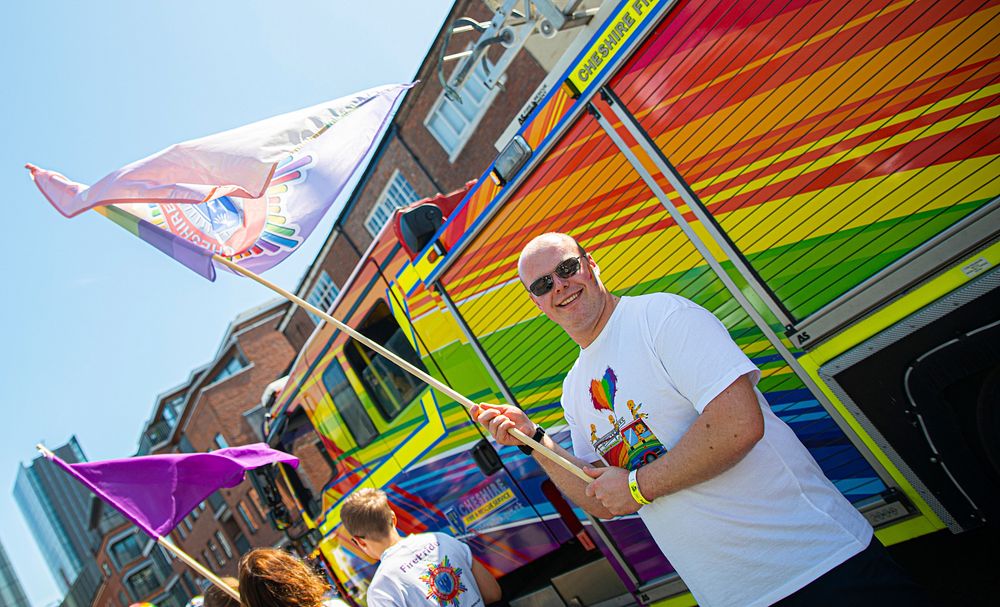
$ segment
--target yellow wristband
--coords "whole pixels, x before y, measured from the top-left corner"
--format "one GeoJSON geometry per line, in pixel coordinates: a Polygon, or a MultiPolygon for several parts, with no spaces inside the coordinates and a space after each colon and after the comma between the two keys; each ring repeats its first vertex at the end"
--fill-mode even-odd
{"type": "Polygon", "coordinates": [[[631,495],[636,502],[641,505],[646,505],[651,503],[640,491],[637,480],[637,470],[631,470],[628,476],[628,484],[631,495]]]}

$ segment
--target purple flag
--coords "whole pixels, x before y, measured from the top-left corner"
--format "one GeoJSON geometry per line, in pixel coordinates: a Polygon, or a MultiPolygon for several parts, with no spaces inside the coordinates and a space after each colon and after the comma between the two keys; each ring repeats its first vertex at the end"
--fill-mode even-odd
{"type": "Polygon", "coordinates": [[[237,486],[243,479],[246,471],[272,463],[281,462],[297,467],[299,458],[270,448],[264,442],[245,446],[226,448],[207,453],[173,454],[155,455],[94,462],[68,464],[46,450],[44,455],[75,478],[154,539],[164,537],[197,505],[218,489],[237,486]]]}
{"type": "Polygon", "coordinates": [[[199,139],[180,143],[114,171],[91,186],[72,181],[61,174],[26,164],[39,190],[58,211],[69,218],[92,208],[127,230],[211,281],[216,277],[212,254],[229,258],[245,268],[258,273],[271,268],[299,248],[341,193],[388,123],[398,97],[411,86],[403,84],[380,87],[199,139]]]}

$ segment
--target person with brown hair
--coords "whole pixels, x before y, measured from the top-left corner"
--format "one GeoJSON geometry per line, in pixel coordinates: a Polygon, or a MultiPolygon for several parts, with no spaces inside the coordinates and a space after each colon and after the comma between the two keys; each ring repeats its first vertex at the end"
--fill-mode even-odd
{"type": "Polygon", "coordinates": [[[251,551],[242,558],[239,564],[239,589],[242,607],[322,607],[326,605],[344,605],[339,601],[326,601],[325,596],[329,588],[328,584],[311,568],[300,559],[282,550],[270,548],[259,548],[251,551]]]}
{"type": "MultiPolygon", "coordinates": [[[[204,598],[203,607],[240,607],[240,602],[233,598],[222,589],[212,584],[204,593],[204,598]]],[[[233,589],[238,589],[238,581],[232,577],[225,577],[221,580],[233,589]]]]}
{"type": "Polygon", "coordinates": [[[402,538],[396,528],[396,516],[390,507],[385,491],[369,488],[361,488],[348,497],[341,508],[341,519],[354,544],[369,557],[381,561],[369,586],[366,599],[369,607],[408,607],[422,605],[430,606],[475,607],[500,600],[501,590],[494,576],[480,563],[473,558],[470,547],[446,534],[436,532],[413,534],[402,538]]]}

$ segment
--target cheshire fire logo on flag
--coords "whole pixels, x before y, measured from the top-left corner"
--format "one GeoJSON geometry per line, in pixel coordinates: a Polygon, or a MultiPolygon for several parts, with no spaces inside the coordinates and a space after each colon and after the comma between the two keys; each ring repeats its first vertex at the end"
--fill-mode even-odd
{"type": "Polygon", "coordinates": [[[390,85],[373,89],[196,140],[181,143],[114,171],[90,187],[70,180],[58,173],[27,165],[38,188],[58,211],[69,218],[91,208],[206,278],[214,281],[213,253],[225,257],[254,272],[262,272],[276,265],[299,247],[323,217],[384,130],[398,97],[412,85],[390,85]]]}

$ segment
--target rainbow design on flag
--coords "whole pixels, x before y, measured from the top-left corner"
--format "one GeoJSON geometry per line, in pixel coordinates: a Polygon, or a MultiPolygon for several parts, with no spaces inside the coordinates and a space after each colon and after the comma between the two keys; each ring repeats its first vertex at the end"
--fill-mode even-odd
{"type": "Polygon", "coordinates": [[[148,219],[148,205],[136,204],[125,204],[121,205],[109,205],[94,207],[94,211],[109,219],[124,229],[210,281],[214,281],[216,274],[210,251],[199,246],[185,239],[175,237],[174,235],[158,227],[148,219]]]}
{"type": "Polygon", "coordinates": [[[316,165],[315,154],[308,154],[301,157],[290,156],[280,163],[265,196],[267,215],[263,216],[255,205],[262,201],[246,201],[225,196],[198,204],[166,204],[156,203],[109,205],[93,208],[99,213],[209,280],[215,280],[215,269],[210,259],[213,252],[236,261],[254,258],[285,257],[297,248],[305,239],[299,235],[303,229],[292,220],[295,214],[289,211],[289,201],[298,186],[306,181],[309,169],[316,165]],[[259,234],[252,245],[241,253],[230,255],[226,251],[241,248],[238,241],[252,236],[255,232],[259,234]]]}
{"type": "Polygon", "coordinates": [[[242,252],[230,255],[226,254],[224,248],[220,254],[234,261],[263,256],[286,255],[300,245],[303,239],[296,235],[302,230],[293,220],[287,204],[296,187],[306,181],[309,169],[316,164],[314,156],[308,154],[301,157],[290,155],[278,165],[264,199],[267,214],[258,221],[251,222],[248,217],[259,214],[257,201],[235,201],[226,196],[195,205],[176,205],[152,203],[148,205],[152,224],[161,229],[172,232],[189,240],[196,239],[200,242],[216,242],[222,247],[238,234],[240,229],[254,223],[262,224],[256,241],[242,252]],[[167,220],[167,214],[181,215],[182,219],[172,222],[167,220]]]}
{"type": "Polygon", "coordinates": [[[210,280],[214,280],[213,255],[230,259],[249,271],[260,272],[271,268],[296,249],[322,219],[387,124],[397,99],[410,84],[375,88],[347,97],[200,139],[177,144],[112,173],[90,186],[72,181],[62,175],[30,164],[25,165],[39,190],[59,212],[68,217],[93,208],[143,240],[210,280]],[[342,120],[348,115],[356,116],[351,121],[342,120]]]}
{"type": "Polygon", "coordinates": [[[297,186],[305,182],[310,168],[316,165],[314,155],[305,155],[301,157],[290,156],[279,164],[272,182],[265,195],[267,206],[266,222],[259,239],[250,249],[232,258],[238,260],[254,256],[273,255],[283,252],[289,253],[300,245],[303,239],[296,236],[300,229],[291,219],[288,209],[288,201],[297,186]]]}

